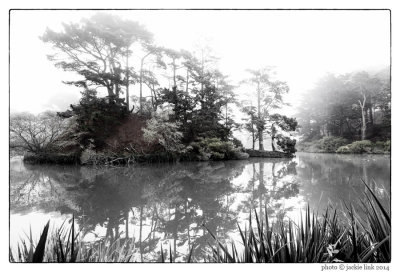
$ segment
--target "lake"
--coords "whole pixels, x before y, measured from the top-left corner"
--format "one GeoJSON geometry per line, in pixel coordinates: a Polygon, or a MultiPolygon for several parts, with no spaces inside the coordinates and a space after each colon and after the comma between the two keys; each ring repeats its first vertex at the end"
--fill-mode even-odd
{"type": "Polygon", "coordinates": [[[237,223],[243,228],[251,210],[264,213],[264,206],[270,218],[290,218],[296,221],[307,206],[312,210],[322,213],[327,206],[341,210],[351,203],[358,209],[358,201],[366,190],[361,180],[365,180],[371,187],[379,198],[386,198],[390,192],[390,155],[347,155],[304,153],[297,153],[294,159],[273,159],[253,158],[241,161],[201,162],[184,162],[172,164],[148,164],[125,167],[92,167],[49,165],[33,165],[25,164],[19,159],[11,159],[10,164],[10,245],[13,251],[21,238],[25,238],[31,229],[36,239],[49,219],[54,229],[74,214],[85,241],[90,242],[107,237],[128,237],[136,240],[135,255],[138,261],[154,261],[159,259],[161,244],[164,250],[171,247],[176,261],[185,260],[190,248],[194,247],[193,254],[194,260],[201,261],[205,248],[214,242],[203,224],[221,240],[239,240],[237,223]]]}

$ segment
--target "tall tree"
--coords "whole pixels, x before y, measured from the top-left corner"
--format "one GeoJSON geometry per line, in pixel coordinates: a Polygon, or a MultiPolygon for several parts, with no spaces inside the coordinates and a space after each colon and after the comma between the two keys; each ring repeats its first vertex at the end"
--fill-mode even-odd
{"type": "Polygon", "coordinates": [[[329,74],[320,79],[313,88],[306,93],[300,106],[298,115],[301,127],[301,132],[305,141],[318,139],[322,137],[331,136],[338,136],[352,140],[363,139],[377,139],[384,140],[390,138],[390,115],[391,102],[389,73],[385,70],[375,74],[362,72],[340,75],[329,74]]]}
{"type": "MultiPolygon", "coordinates": [[[[366,140],[367,122],[367,109],[372,108],[372,104],[371,100],[375,92],[378,92],[380,87],[382,86],[380,81],[376,78],[372,77],[366,72],[360,72],[352,75],[351,79],[349,83],[351,89],[358,93],[357,102],[360,110],[361,116],[361,140],[366,140]]],[[[372,114],[372,110],[370,120],[373,123],[372,114]]]]}
{"type": "Polygon", "coordinates": [[[247,115],[247,117],[242,119],[245,121],[244,126],[244,127],[247,131],[251,133],[252,139],[252,147],[253,151],[255,148],[255,144],[258,136],[256,127],[257,119],[257,111],[256,107],[253,106],[251,101],[250,100],[250,105],[243,105],[243,102],[242,104],[241,111],[247,115]]]}
{"type": "Polygon", "coordinates": [[[272,110],[277,109],[287,104],[283,103],[283,95],[289,91],[289,87],[287,86],[286,82],[281,81],[272,79],[273,67],[266,67],[258,70],[247,70],[248,73],[250,73],[250,77],[242,81],[241,83],[255,87],[257,108],[257,122],[256,126],[258,134],[259,150],[264,150],[263,136],[265,130],[266,122],[272,110]]]}
{"type": "MultiPolygon", "coordinates": [[[[165,68],[165,64],[162,60],[162,48],[155,46],[152,44],[145,44],[144,47],[145,53],[141,56],[140,61],[139,84],[139,112],[142,113],[143,109],[143,82],[149,87],[152,92],[152,97],[155,96],[155,90],[154,86],[156,83],[158,84],[156,77],[153,73],[144,69],[145,65],[151,63],[156,63],[157,65],[165,68]],[[145,61],[152,57],[153,59],[147,62],[145,61]]],[[[154,101],[151,102],[154,108],[154,101]]]]}
{"type": "Polygon", "coordinates": [[[109,98],[118,97],[122,90],[121,88],[124,84],[128,93],[129,85],[136,76],[129,67],[128,59],[131,53],[130,48],[133,43],[149,43],[152,39],[152,34],[146,30],[143,26],[136,22],[122,19],[113,15],[102,13],[98,13],[88,19],[84,19],[79,23],[63,24],[63,30],[60,32],[56,32],[48,28],[41,38],[44,42],[52,44],[57,53],[49,55],[49,59],[55,62],[55,65],[67,71],[75,72],[84,78],[80,80],[70,81],[64,83],[87,88],[106,88],[109,98]],[[125,69],[122,67],[125,61],[125,69]]]}

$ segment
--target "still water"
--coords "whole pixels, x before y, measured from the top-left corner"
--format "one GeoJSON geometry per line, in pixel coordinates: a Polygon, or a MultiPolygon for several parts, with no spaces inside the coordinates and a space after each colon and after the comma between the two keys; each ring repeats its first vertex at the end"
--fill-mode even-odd
{"type": "Polygon", "coordinates": [[[127,167],[91,167],[44,165],[28,165],[17,159],[10,160],[10,246],[14,251],[18,242],[28,234],[31,228],[34,236],[39,234],[49,219],[54,229],[74,214],[85,240],[89,242],[107,237],[128,237],[136,241],[137,261],[153,261],[159,259],[161,244],[164,249],[171,247],[176,261],[184,261],[192,245],[194,260],[201,260],[204,250],[213,240],[202,224],[224,241],[239,240],[237,223],[243,227],[251,211],[263,212],[266,205],[269,217],[297,220],[301,210],[309,205],[312,210],[322,213],[328,205],[343,210],[343,203],[352,203],[357,207],[357,202],[365,190],[361,179],[369,183],[379,198],[385,198],[390,192],[390,157],[382,155],[348,155],[297,153],[294,159],[272,159],[256,158],[240,161],[208,162],[190,162],[171,164],[138,165],[127,167]]]}

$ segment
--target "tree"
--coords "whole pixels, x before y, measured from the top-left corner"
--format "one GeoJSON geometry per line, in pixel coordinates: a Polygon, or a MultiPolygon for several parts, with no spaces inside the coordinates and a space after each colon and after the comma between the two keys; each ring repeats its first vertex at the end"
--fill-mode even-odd
{"type": "MultiPolygon", "coordinates": [[[[165,68],[165,63],[161,60],[162,56],[162,48],[155,46],[151,44],[146,44],[144,48],[145,52],[143,56],[141,56],[140,62],[139,85],[140,90],[139,101],[139,112],[142,113],[143,109],[143,96],[142,89],[144,83],[149,87],[152,92],[152,96],[156,97],[154,85],[159,84],[154,74],[150,71],[143,70],[146,63],[145,61],[152,56],[156,58],[149,62],[158,64],[157,65],[165,68]]],[[[152,101],[153,108],[155,104],[154,101],[152,101]]]]}
{"type": "Polygon", "coordinates": [[[252,104],[246,106],[242,105],[241,110],[241,111],[245,113],[248,117],[242,119],[245,121],[244,126],[244,127],[247,131],[251,133],[252,139],[252,147],[253,151],[255,148],[255,144],[258,137],[256,126],[257,120],[257,111],[256,107],[252,106],[252,104]]]}
{"type": "Polygon", "coordinates": [[[283,95],[289,91],[289,89],[286,83],[282,81],[276,80],[272,80],[273,67],[267,67],[262,69],[256,70],[246,70],[250,73],[250,77],[242,81],[241,83],[255,87],[256,94],[257,98],[257,120],[256,127],[258,135],[259,146],[259,150],[264,150],[263,137],[264,132],[267,119],[270,114],[272,110],[277,109],[284,105],[286,105],[283,101],[283,95]]]}
{"type": "Polygon", "coordinates": [[[215,77],[215,83],[216,87],[222,94],[223,111],[224,119],[224,124],[226,128],[230,131],[234,128],[240,126],[233,120],[231,112],[232,114],[232,110],[230,107],[231,104],[237,104],[237,101],[235,93],[233,91],[235,87],[227,82],[227,76],[222,75],[218,70],[214,71],[215,77]]]}
{"type": "Polygon", "coordinates": [[[38,115],[34,115],[29,113],[19,113],[11,114],[10,119],[10,148],[19,149],[37,154],[49,151],[57,141],[59,136],[68,128],[69,122],[60,117],[54,112],[47,111],[38,115]]]}
{"type": "MultiPolygon", "coordinates": [[[[373,78],[366,72],[360,72],[351,76],[349,83],[351,89],[358,93],[357,101],[361,115],[361,140],[366,140],[367,122],[367,109],[372,107],[372,98],[375,92],[377,92],[381,86],[381,82],[377,78],[373,78]]],[[[372,112],[371,109],[370,122],[373,123],[372,112]]]]}
{"type": "MultiPolygon", "coordinates": [[[[44,42],[52,44],[57,53],[49,55],[49,59],[55,62],[56,67],[59,67],[66,71],[70,71],[75,72],[84,78],[81,80],[69,81],[64,83],[86,88],[106,88],[109,98],[119,98],[119,95],[122,91],[122,86],[125,85],[128,99],[129,84],[135,82],[136,76],[133,70],[128,65],[128,59],[131,54],[130,48],[133,43],[149,43],[152,38],[152,34],[146,30],[143,26],[136,22],[122,19],[116,16],[103,13],[98,13],[88,19],[83,19],[80,24],[75,23],[63,24],[63,31],[56,32],[48,28],[41,38],[44,42]],[[126,65],[125,69],[123,69],[124,60],[126,65]]],[[[129,103],[127,98],[126,104],[129,103]]]]}
{"type": "Polygon", "coordinates": [[[191,127],[192,139],[196,137],[213,138],[218,138],[224,141],[228,140],[230,132],[229,128],[227,128],[219,121],[223,120],[222,108],[224,104],[223,94],[214,85],[207,84],[200,90],[194,89],[195,98],[194,99],[195,103],[198,108],[194,109],[191,127]]]}
{"type": "Polygon", "coordinates": [[[295,147],[296,141],[295,139],[291,139],[290,135],[285,135],[288,133],[296,130],[298,124],[296,118],[290,118],[286,116],[279,114],[272,114],[269,119],[271,123],[271,142],[272,150],[275,151],[276,149],[274,142],[276,138],[278,141],[277,143],[285,153],[295,153],[296,151],[295,147]]]}
{"type": "Polygon", "coordinates": [[[308,91],[304,97],[300,107],[298,116],[301,127],[300,131],[305,141],[316,140],[323,137],[334,136],[352,140],[365,139],[385,140],[390,138],[390,125],[391,115],[390,113],[391,103],[389,73],[385,69],[376,74],[362,72],[340,75],[328,74],[319,80],[314,88],[308,91]]]}
{"type": "MultiPolygon", "coordinates": [[[[105,146],[106,139],[113,133],[113,129],[118,125],[121,124],[124,119],[128,114],[128,112],[122,102],[123,99],[117,98],[110,100],[106,98],[101,98],[97,97],[97,91],[88,89],[82,92],[82,97],[77,105],[71,105],[72,113],[76,118],[75,134],[71,136],[77,138],[80,145],[86,147],[93,144],[96,149],[100,149],[105,146]]],[[[63,115],[62,113],[58,115],[63,115]]]]}

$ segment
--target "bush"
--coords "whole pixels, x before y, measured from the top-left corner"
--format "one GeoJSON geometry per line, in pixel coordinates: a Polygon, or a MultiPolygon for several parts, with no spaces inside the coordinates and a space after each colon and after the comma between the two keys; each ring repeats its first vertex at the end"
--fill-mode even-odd
{"type": "Polygon", "coordinates": [[[184,152],[185,147],[182,143],[183,134],[179,130],[180,122],[169,122],[167,116],[160,115],[162,116],[155,116],[148,120],[146,128],[142,128],[144,140],[149,143],[156,143],[162,146],[164,150],[168,153],[177,154],[184,152]]]}
{"type": "Polygon", "coordinates": [[[303,142],[299,143],[298,147],[299,151],[309,152],[322,153],[335,153],[338,148],[345,145],[349,144],[349,140],[339,137],[335,137],[331,136],[329,137],[325,137],[321,139],[315,141],[309,142],[303,142]]]}
{"type": "Polygon", "coordinates": [[[391,150],[391,142],[392,141],[388,140],[384,143],[384,151],[390,152],[391,150]]]}
{"type": "Polygon", "coordinates": [[[286,136],[280,135],[278,135],[277,139],[277,143],[280,148],[281,148],[283,152],[288,153],[294,153],[297,151],[295,147],[296,145],[296,140],[286,136]]]}
{"type": "Polygon", "coordinates": [[[234,146],[234,147],[239,148],[243,148],[243,143],[238,139],[234,137],[233,136],[232,142],[234,146]]]}
{"type": "Polygon", "coordinates": [[[354,153],[358,154],[367,153],[371,153],[373,145],[372,145],[371,141],[367,140],[362,140],[364,141],[356,141],[350,144],[343,146],[339,147],[336,152],[337,153],[354,153]]]}
{"type": "Polygon", "coordinates": [[[317,147],[323,151],[321,152],[333,153],[340,147],[345,145],[349,143],[348,140],[345,139],[340,137],[334,137],[330,136],[332,137],[325,137],[321,139],[317,142],[317,147]]]}
{"type": "Polygon", "coordinates": [[[191,143],[192,150],[197,156],[198,160],[209,160],[207,159],[216,160],[239,159],[249,158],[247,154],[240,151],[240,148],[235,148],[233,143],[229,141],[223,141],[218,138],[205,138],[191,143]]]}

